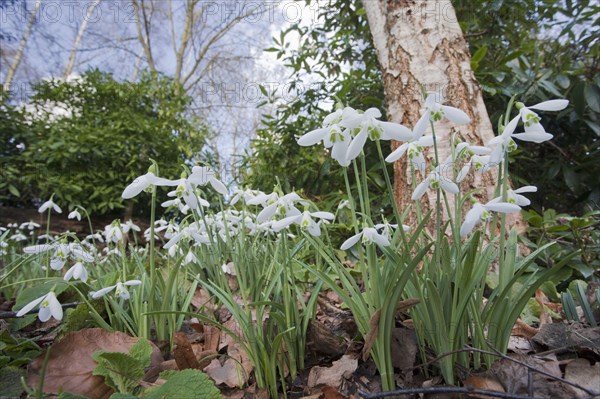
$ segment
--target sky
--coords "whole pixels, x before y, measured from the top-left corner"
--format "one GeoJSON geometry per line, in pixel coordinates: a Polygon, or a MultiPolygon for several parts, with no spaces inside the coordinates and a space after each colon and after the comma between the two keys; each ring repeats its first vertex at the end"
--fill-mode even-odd
{"type": "MultiPolygon", "coordinates": [[[[256,106],[265,99],[258,86],[264,86],[270,94],[290,100],[288,78],[290,73],[274,55],[262,50],[273,45],[272,37],[293,24],[307,25],[317,23],[319,2],[313,2],[309,8],[302,1],[280,0],[235,1],[231,0],[200,0],[196,11],[199,15],[193,28],[195,34],[183,65],[183,74],[193,70],[196,55],[202,52],[217,32],[234,19],[240,19],[233,27],[211,44],[196,71],[187,82],[199,81],[189,91],[194,100],[193,111],[205,120],[216,134],[209,147],[216,152],[224,164],[233,162],[236,155],[244,151],[260,123],[260,114],[269,110],[256,106]]],[[[130,0],[101,0],[97,6],[90,0],[43,0],[35,16],[33,27],[12,86],[14,101],[25,103],[32,92],[31,85],[43,79],[62,78],[72,49],[81,26],[85,27],[76,55],[73,76],[94,68],[110,72],[119,80],[135,80],[141,70],[147,67],[142,47],[139,40],[134,8],[130,0]]],[[[186,0],[155,0],[151,15],[150,38],[157,69],[172,77],[175,73],[175,55],[185,29],[186,0]]],[[[0,42],[0,81],[4,82],[8,70],[14,59],[35,7],[35,0],[0,0],[0,27],[3,38],[0,42]]],[[[299,47],[298,37],[291,34],[286,38],[291,50],[299,47]]]]}

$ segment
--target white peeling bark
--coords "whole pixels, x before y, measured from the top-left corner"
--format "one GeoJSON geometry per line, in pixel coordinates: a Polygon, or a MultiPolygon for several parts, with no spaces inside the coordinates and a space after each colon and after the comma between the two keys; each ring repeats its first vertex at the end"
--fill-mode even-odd
{"type": "MultiPolygon", "coordinates": [[[[470,65],[470,54],[451,2],[447,0],[419,1],[409,0],[362,0],[366,12],[383,76],[386,102],[388,106],[388,116],[391,121],[413,128],[423,111],[423,90],[441,93],[446,99],[445,103],[465,111],[471,119],[470,125],[457,126],[446,120],[435,124],[440,162],[450,154],[450,134],[455,133],[463,140],[475,145],[483,145],[495,136],[483,99],[481,91],[470,65]]],[[[412,190],[406,158],[402,158],[394,164],[394,191],[400,209],[404,209],[410,201],[412,190]]],[[[486,188],[475,195],[484,202],[492,198],[497,173],[475,176],[471,173],[461,187],[462,193],[477,187],[486,188]]],[[[436,193],[431,189],[423,205],[427,210],[435,207],[436,193]]],[[[423,177],[417,176],[419,182],[423,177]]]]}

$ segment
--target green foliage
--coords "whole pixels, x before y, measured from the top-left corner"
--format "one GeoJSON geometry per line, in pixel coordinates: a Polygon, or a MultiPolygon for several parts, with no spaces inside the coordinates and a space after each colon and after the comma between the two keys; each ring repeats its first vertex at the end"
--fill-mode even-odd
{"type": "Polygon", "coordinates": [[[580,251],[569,264],[570,273],[561,275],[563,280],[567,280],[572,277],[588,279],[600,268],[600,232],[598,228],[600,221],[600,211],[589,212],[580,217],[576,217],[565,214],[558,214],[554,209],[548,209],[542,215],[533,210],[525,211],[523,214],[529,225],[529,233],[528,238],[521,238],[533,251],[547,242],[551,241],[557,244],[546,249],[542,252],[538,263],[550,268],[564,257],[576,251],[580,251]]]}
{"type": "Polygon", "coordinates": [[[159,378],[166,380],[164,384],[159,387],[146,390],[143,396],[144,399],[177,399],[187,397],[194,397],[210,399],[218,399],[222,398],[220,391],[215,387],[213,382],[209,379],[207,375],[198,370],[190,369],[179,371],[165,371],[160,374],[159,378]]]}
{"type": "Polygon", "coordinates": [[[21,379],[25,373],[23,369],[15,367],[10,366],[8,367],[0,367],[0,397],[19,397],[23,392],[23,387],[21,383],[21,379]]]}
{"type": "Polygon", "coordinates": [[[556,137],[542,146],[531,143],[520,143],[513,170],[513,179],[517,185],[531,183],[545,188],[531,197],[535,209],[553,208],[565,212],[581,212],[597,203],[600,198],[600,121],[600,78],[598,66],[600,62],[599,19],[600,5],[595,1],[513,0],[460,0],[453,3],[472,54],[472,66],[484,92],[484,99],[493,123],[497,121],[509,99],[516,94],[521,101],[530,105],[552,98],[565,98],[571,101],[569,107],[546,124],[546,130],[556,137]]]}
{"type": "Polygon", "coordinates": [[[80,205],[94,213],[109,213],[124,206],[120,197],[123,188],[136,177],[145,173],[150,158],[160,159],[164,174],[178,175],[180,164],[193,157],[202,146],[206,131],[200,124],[187,118],[186,111],[191,99],[185,95],[180,85],[168,77],[144,74],[139,82],[117,82],[110,74],[91,70],[78,79],[67,81],[51,80],[38,83],[26,111],[20,113],[8,107],[3,112],[11,118],[7,123],[11,127],[8,132],[2,132],[9,145],[3,151],[9,156],[1,162],[7,180],[1,187],[0,200],[7,204],[21,205],[47,199],[54,193],[54,200],[62,206],[80,205]]]}
{"type": "Polygon", "coordinates": [[[104,377],[105,383],[117,392],[124,393],[131,393],[138,385],[145,373],[145,368],[149,366],[152,352],[152,348],[148,340],[142,338],[131,347],[128,354],[117,352],[97,352],[93,355],[93,359],[99,364],[92,374],[104,377]]]}
{"type": "Polygon", "coordinates": [[[0,368],[11,366],[18,367],[26,365],[33,359],[38,356],[41,350],[38,345],[31,340],[27,339],[18,339],[12,336],[8,331],[5,330],[0,333],[0,368]]]}

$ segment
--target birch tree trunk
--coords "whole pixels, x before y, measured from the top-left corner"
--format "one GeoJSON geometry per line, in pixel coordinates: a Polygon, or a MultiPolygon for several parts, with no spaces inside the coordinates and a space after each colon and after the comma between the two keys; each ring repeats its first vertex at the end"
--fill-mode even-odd
{"type": "MultiPolygon", "coordinates": [[[[362,0],[373,38],[384,81],[385,98],[388,108],[388,119],[412,128],[422,114],[424,101],[422,90],[441,93],[446,100],[445,104],[459,108],[468,114],[471,119],[471,124],[457,127],[445,119],[435,125],[440,162],[450,154],[450,134],[457,133],[462,140],[474,145],[483,145],[495,136],[483,99],[481,91],[470,65],[470,54],[450,0],[417,1],[413,0],[362,0]]],[[[400,210],[411,202],[411,177],[406,158],[402,158],[394,164],[394,194],[400,210]]],[[[462,184],[460,191],[464,192],[477,187],[486,187],[475,194],[483,203],[492,198],[497,172],[493,171],[482,175],[470,174],[462,184]]],[[[430,189],[422,204],[425,210],[434,208],[436,201],[436,192],[430,189]]],[[[424,176],[417,176],[418,184],[424,176]]],[[[394,149],[399,144],[393,143],[394,149]]]]}
{"type": "Polygon", "coordinates": [[[40,0],[35,3],[34,8],[29,17],[26,29],[20,42],[19,47],[11,65],[8,71],[3,84],[3,88],[2,93],[9,93],[14,77],[19,66],[26,46],[30,35],[33,29],[34,24],[36,20],[38,10],[41,5],[41,0],[40,0]]]}
{"type": "Polygon", "coordinates": [[[87,5],[87,10],[86,15],[82,22],[80,26],[75,40],[68,59],[67,64],[63,73],[63,78],[66,79],[71,75],[73,71],[78,50],[80,44],[87,26],[88,21],[92,15],[93,12],[100,2],[100,0],[96,0],[91,3],[87,5]]]}

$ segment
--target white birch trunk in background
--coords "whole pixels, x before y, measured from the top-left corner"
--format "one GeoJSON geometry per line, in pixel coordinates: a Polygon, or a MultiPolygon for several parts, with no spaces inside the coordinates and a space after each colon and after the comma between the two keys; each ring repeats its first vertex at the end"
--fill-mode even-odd
{"type": "MultiPolygon", "coordinates": [[[[462,140],[475,145],[483,145],[495,136],[484,102],[481,91],[470,65],[470,54],[451,2],[447,0],[421,1],[398,0],[362,0],[366,12],[384,81],[385,97],[388,108],[388,117],[391,121],[403,124],[412,129],[422,113],[424,101],[422,90],[443,93],[445,104],[459,108],[468,114],[472,121],[469,125],[457,126],[445,119],[435,125],[440,162],[450,154],[450,135],[456,131],[462,140]]],[[[407,168],[407,161],[404,156],[394,164],[394,188],[396,200],[401,210],[409,203],[412,191],[410,172],[407,168]]],[[[476,177],[472,172],[460,186],[463,193],[473,188],[486,188],[475,195],[483,203],[492,198],[497,172],[493,171],[476,177]]],[[[435,190],[429,190],[428,197],[422,202],[425,209],[432,209],[436,202],[435,190]]],[[[419,183],[423,176],[416,176],[419,183]]],[[[433,148],[429,153],[433,157],[433,148]]]]}
{"type": "Polygon", "coordinates": [[[75,64],[76,57],[80,43],[82,39],[87,26],[88,21],[91,17],[95,9],[100,2],[100,0],[96,0],[91,3],[86,5],[87,7],[86,15],[82,22],[80,26],[75,40],[72,48],[70,54],[67,64],[63,73],[63,78],[66,79],[72,74],[75,64]]]}
{"type": "Polygon", "coordinates": [[[3,86],[3,93],[9,93],[14,77],[22,59],[24,51],[36,20],[38,10],[41,4],[41,0],[35,2],[34,8],[29,17],[26,29],[20,43],[19,47],[11,65],[10,66],[4,81],[3,86]]]}

